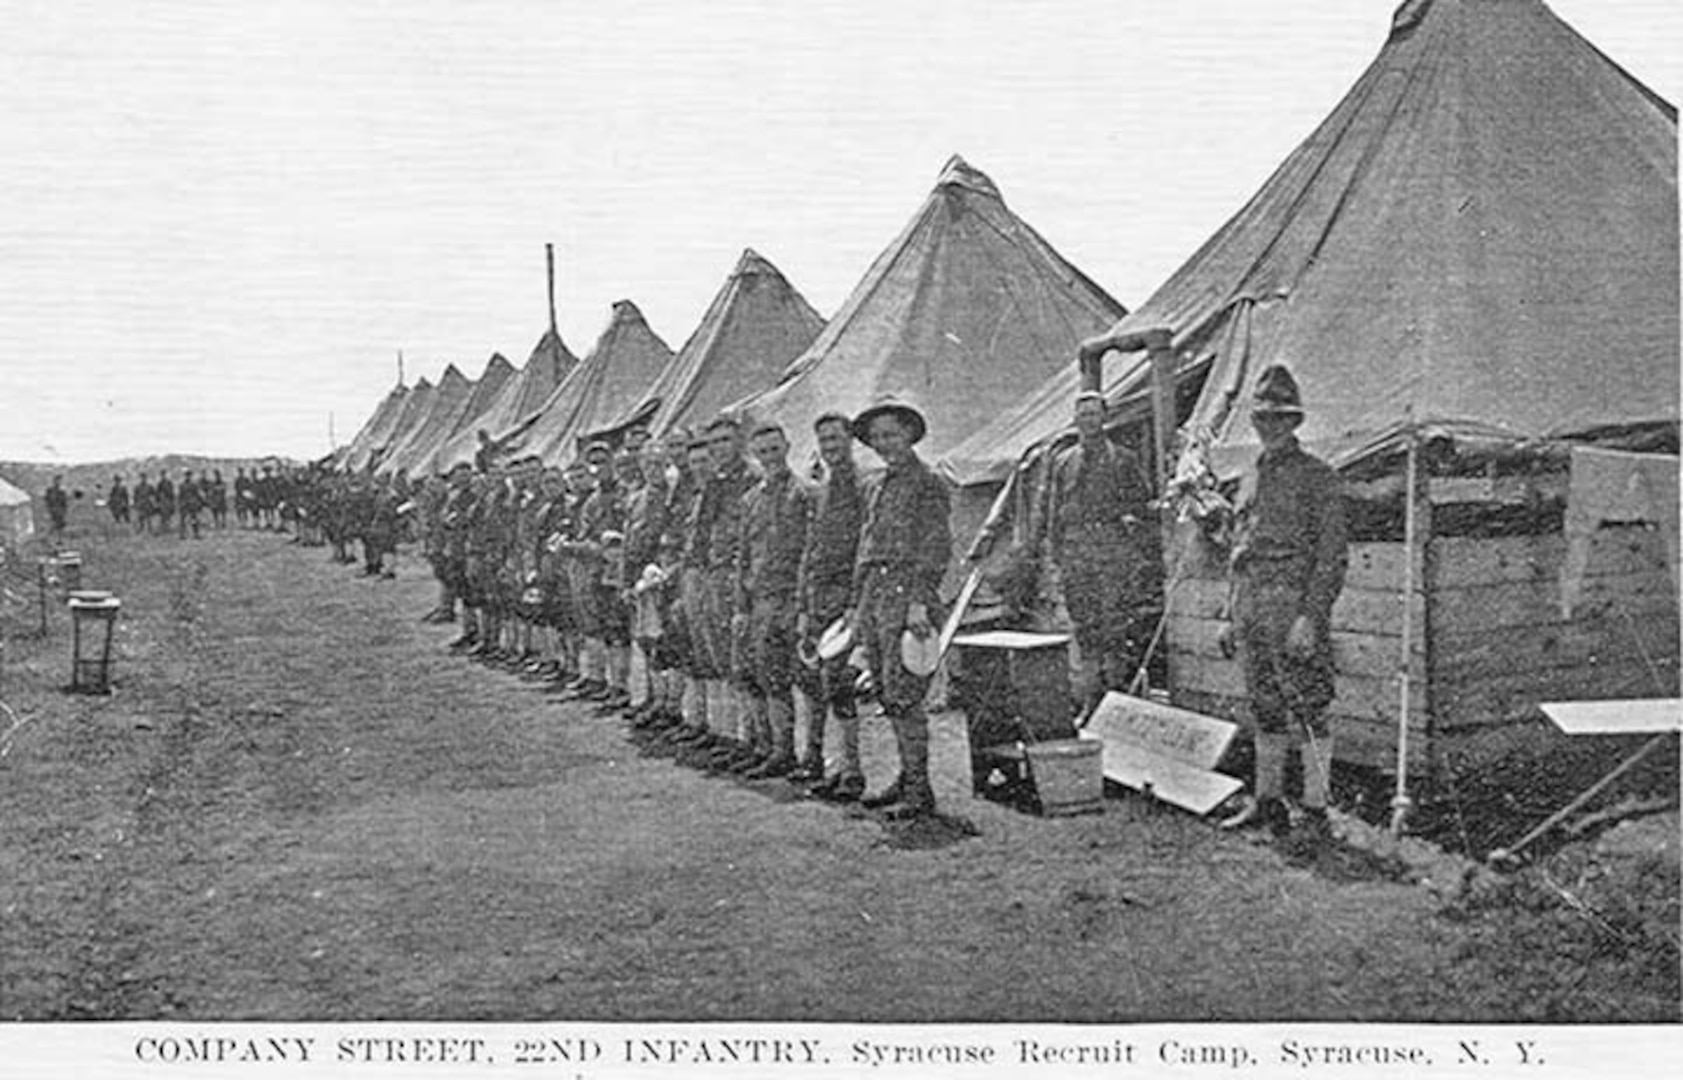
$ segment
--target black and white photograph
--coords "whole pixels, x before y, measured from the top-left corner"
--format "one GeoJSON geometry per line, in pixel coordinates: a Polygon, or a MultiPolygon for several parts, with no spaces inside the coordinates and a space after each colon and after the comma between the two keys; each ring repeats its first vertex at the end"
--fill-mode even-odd
{"type": "Polygon", "coordinates": [[[727,1077],[1665,1076],[1683,1053],[1680,783],[1678,101],[1683,11],[1658,0],[1303,0],[1299,3],[904,0],[110,4],[13,5],[0,60],[0,1076],[727,1077]]]}

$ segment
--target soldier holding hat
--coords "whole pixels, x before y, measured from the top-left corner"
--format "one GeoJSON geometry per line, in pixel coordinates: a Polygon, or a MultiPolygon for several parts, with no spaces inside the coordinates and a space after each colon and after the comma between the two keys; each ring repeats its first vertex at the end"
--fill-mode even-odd
{"type": "MultiPolygon", "coordinates": [[[[865,506],[863,490],[852,452],[853,436],[849,419],[833,412],[821,415],[813,426],[825,476],[815,495],[797,597],[797,640],[811,643],[845,613],[851,603],[854,570],[865,506]]],[[[821,797],[843,802],[855,801],[864,794],[865,783],[859,756],[859,724],[855,693],[857,672],[847,663],[850,650],[826,660],[819,660],[815,647],[808,645],[814,670],[801,683],[808,705],[809,720],[803,765],[791,778],[819,781],[812,791],[821,797]],[[832,711],[840,728],[841,759],[837,769],[826,777],[823,751],[826,722],[832,711]]]]}
{"type": "Polygon", "coordinates": [[[938,589],[951,555],[948,490],[912,449],[927,433],[923,415],[909,404],[888,397],[862,412],[853,422],[853,434],[886,462],[887,470],[869,498],[856,561],[853,602],[847,621],[866,651],[882,710],[893,726],[900,761],[899,774],[888,787],[861,801],[868,808],[887,808],[890,818],[911,818],[933,813],[935,803],[928,770],[929,735],[924,703],[932,671],[911,671],[903,660],[901,639],[907,632],[922,640],[934,636],[940,620],[938,589]]]}
{"type": "Polygon", "coordinates": [[[1280,836],[1290,827],[1283,799],[1286,756],[1295,744],[1303,760],[1304,838],[1315,843],[1326,836],[1326,807],[1333,754],[1332,738],[1323,714],[1335,695],[1329,630],[1332,607],[1342,589],[1347,567],[1346,526],[1337,476],[1329,465],[1303,450],[1294,434],[1304,417],[1298,385],[1287,368],[1275,364],[1261,372],[1253,397],[1251,420],[1263,446],[1253,474],[1242,482],[1231,562],[1232,601],[1229,624],[1222,637],[1224,652],[1237,647],[1255,725],[1255,772],[1252,794],[1223,827],[1265,825],[1280,836]]]}

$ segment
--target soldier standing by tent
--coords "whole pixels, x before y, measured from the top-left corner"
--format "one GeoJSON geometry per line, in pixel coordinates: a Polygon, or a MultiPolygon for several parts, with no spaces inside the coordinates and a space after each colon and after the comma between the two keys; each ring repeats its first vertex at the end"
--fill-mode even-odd
{"type": "Polygon", "coordinates": [[[938,589],[951,554],[948,490],[912,449],[927,433],[923,414],[908,404],[888,397],[867,409],[853,421],[854,436],[872,448],[888,467],[869,500],[857,557],[853,606],[847,618],[857,641],[864,643],[882,709],[894,728],[899,758],[899,774],[889,786],[860,802],[868,808],[887,808],[891,819],[913,818],[934,812],[934,798],[928,771],[928,721],[923,707],[932,671],[920,673],[909,670],[903,658],[905,634],[924,640],[935,634],[940,620],[938,589]]]}
{"type": "Polygon", "coordinates": [[[785,776],[795,768],[793,683],[796,654],[795,628],[800,561],[805,547],[813,494],[807,483],[793,474],[787,460],[788,440],[782,426],[765,422],[756,427],[749,443],[763,475],[745,496],[741,537],[738,547],[734,620],[742,627],[749,698],[751,747],[763,760],[745,773],[749,780],[785,776]]]}
{"type": "Polygon", "coordinates": [[[1080,676],[1077,696],[1082,715],[1090,713],[1108,689],[1123,689],[1142,663],[1154,627],[1161,590],[1160,547],[1148,480],[1135,454],[1105,436],[1105,399],[1098,392],[1086,391],[1076,397],[1074,417],[1080,441],[1054,461],[1051,478],[1050,545],[1080,653],[1080,676]]]}
{"type": "Polygon", "coordinates": [[[1287,368],[1276,364],[1261,372],[1252,401],[1251,420],[1263,446],[1253,474],[1241,487],[1235,544],[1231,555],[1232,611],[1222,639],[1224,653],[1237,646],[1255,725],[1255,767],[1252,793],[1223,827],[1265,825],[1279,835],[1286,832],[1290,821],[1283,801],[1286,754],[1296,743],[1303,764],[1303,840],[1314,844],[1327,836],[1325,815],[1334,745],[1323,714],[1335,695],[1329,630],[1331,610],[1343,586],[1348,561],[1344,512],[1336,474],[1327,464],[1302,450],[1294,433],[1304,417],[1298,386],[1287,368]]]}
{"type": "Polygon", "coordinates": [[[660,565],[669,494],[664,459],[659,448],[646,442],[637,450],[627,449],[626,456],[636,464],[643,481],[631,493],[625,504],[625,544],[623,601],[631,611],[633,660],[640,656],[643,679],[641,699],[635,701],[628,718],[640,723],[662,705],[664,688],[661,669],[656,668],[660,637],[665,633],[659,603],[664,572],[660,565]]]}
{"type": "Polygon", "coordinates": [[[107,496],[107,507],[114,524],[125,525],[130,523],[130,494],[120,475],[114,477],[107,496]]]}
{"type": "Polygon", "coordinates": [[[809,721],[803,766],[790,778],[820,781],[813,791],[821,797],[842,802],[855,801],[864,794],[865,784],[859,756],[859,724],[855,693],[857,672],[849,665],[847,652],[828,660],[818,660],[812,641],[846,612],[851,602],[854,570],[865,505],[863,491],[852,452],[853,437],[849,420],[839,413],[825,413],[815,423],[814,432],[826,475],[815,498],[800,574],[796,635],[815,667],[801,682],[808,706],[809,721]],[[835,771],[826,776],[823,752],[826,721],[832,711],[840,727],[841,759],[835,771]]]}
{"type": "Polygon", "coordinates": [[[670,543],[676,553],[677,597],[672,606],[683,632],[685,682],[680,708],[682,723],[668,733],[668,740],[676,743],[699,745],[712,738],[707,689],[717,672],[712,656],[712,642],[705,630],[706,611],[704,535],[700,527],[707,485],[713,474],[711,446],[704,435],[691,438],[685,448],[685,470],[675,488],[671,513],[673,524],[670,543]]]}
{"type": "Polygon", "coordinates": [[[62,477],[54,476],[44,494],[44,502],[48,511],[51,532],[55,538],[61,537],[67,526],[68,496],[62,486],[62,477]]]}

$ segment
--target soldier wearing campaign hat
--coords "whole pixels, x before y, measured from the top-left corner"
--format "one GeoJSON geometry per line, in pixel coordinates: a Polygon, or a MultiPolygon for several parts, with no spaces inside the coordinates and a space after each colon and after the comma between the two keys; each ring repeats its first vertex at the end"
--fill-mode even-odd
{"type": "Polygon", "coordinates": [[[1332,608],[1343,585],[1347,567],[1346,525],[1338,478],[1329,465],[1303,450],[1294,433],[1305,417],[1298,385],[1286,366],[1273,364],[1261,373],[1252,397],[1251,421],[1263,446],[1252,474],[1242,483],[1230,567],[1232,586],[1231,620],[1222,637],[1223,652],[1238,651],[1255,728],[1255,765],[1252,791],[1225,827],[1267,826],[1280,836],[1292,826],[1283,799],[1286,755],[1295,747],[1303,760],[1303,814],[1293,842],[1318,843],[1327,836],[1325,811],[1334,747],[1324,714],[1335,694],[1329,629],[1332,608]]]}
{"type": "Polygon", "coordinates": [[[939,586],[951,555],[948,489],[914,451],[927,429],[923,414],[908,402],[890,397],[878,401],[853,420],[852,432],[885,462],[887,469],[869,498],[857,555],[852,606],[847,617],[856,641],[863,643],[883,711],[893,726],[899,757],[899,772],[892,784],[860,801],[867,808],[886,808],[890,819],[911,818],[933,813],[935,801],[929,778],[929,735],[924,703],[932,670],[911,670],[904,661],[901,637],[931,638],[940,622],[939,586]]]}

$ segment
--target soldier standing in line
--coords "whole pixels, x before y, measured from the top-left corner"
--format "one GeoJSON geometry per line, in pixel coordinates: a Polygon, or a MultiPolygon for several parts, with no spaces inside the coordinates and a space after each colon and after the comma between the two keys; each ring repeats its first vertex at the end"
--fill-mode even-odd
{"type": "Polygon", "coordinates": [[[211,513],[213,526],[219,530],[225,530],[227,526],[228,492],[223,476],[218,468],[206,481],[206,499],[211,513]]]}
{"type": "MultiPolygon", "coordinates": [[[[444,521],[445,508],[451,491],[450,478],[434,476],[425,483],[419,502],[423,552],[438,584],[438,598],[434,606],[419,620],[425,623],[453,623],[456,619],[456,598],[450,579],[447,562],[447,534],[444,521]]],[[[468,468],[464,463],[459,469],[468,468]]]]}
{"type": "Polygon", "coordinates": [[[237,523],[243,528],[250,528],[252,521],[252,483],[243,466],[239,466],[233,484],[235,514],[237,523]]]}
{"type": "Polygon", "coordinates": [[[201,516],[203,508],[203,492],[191,469],[184,471],[182,479],[177,491],[178,537],[185,539],[190,531],[193,538],[199,538],[201,534],[201,516]]]}
{"type": "Polygon", "coordinates": [[[141,473],[133,491],[133,510],[135,518],[135,530],[137,534],[146,534],[150,532],[152,518],[155,512],[154,490],[152,484],[147,480],[146,474],[141,473]]]}
{"type": "Polygon", "coordinates": [[[735,619],[743,628],[747,667],[754,748],[764,760],[744,773],[750,780],[786,776],[796,767],[793,686],[796,661],[796,623],[798,586],[814,494],[807,481],[794,475],[787,460],[789,446],[784,429],[775,423],[761,423],[750,438],[750,448],[761,469],[761,480],[746,493],[736,579],[735,619]]]}
{"type": "MultiPolygon", "coordinates": [[[[853,437],[848,417],[832,412],[820,416],[813,426],[825,475],[816,495],[800,571],[796,636],[812,658],[816,659],[815,638],[846,613],[851,603],[854,570],[864,511],[864,496],[852,451],[853,437]]],[[[812,790],[819,797],[841,802],[858,801],[866,787],[859,754],[859,724],[856,697],[857,673],[844,654],[818,663],[800,679],[809,717],[804,763],[790,779],[818,781],[812,790]],[[842,759],[834,771],[825,775],[824,740],[827,717],[833,711],[839,726],[842,759]]]]}
{"type": "Polygon", "coordinates": [[[154,504],[160,533],[166,534],[170,531],[172,520],[176,513],[176,494],[174,486],[165,472],[160,471],[159,478],[153,492],[154,504]]]}
{"type": "Polygon", "coordinates": [[[664,574],[660,567],[662,539],[665,532],[668,491],[664,458],[659,447],[644,441],[636,451],[627,450],[627,459],[635,462],[643,482],[632,490],[625,504],[625,544],[623,601],[632,614],[633,668],[641,659],[642,681],[640,700],[635,700],[628,718],[639,725],[662,705],[664,688],[657,663],[659,640],[665,633],[659,610],[659,588],[648,575],[652,566],[656,575],[664,574]]]}
{"type": "Polygon", "coordinates": [[[115,525],[130,525],[130,494],[120,475],[114,477],[107,496],[107,508],[115,525]]]}
{"type": "Polygon", "coordinates": [[[1333,756],[1333,740],[1324,715],[1335,694],[1330,632],[1331,610],[1343,586],[1348,560],[1343,502],[1336,473],[1327,464],[1303,450],[1294,434],[1304,417],[1299,388],[1286,366],[1274,365],[1261,372],[1252,400],[1251,421],[1263,446],[1253,473],[1244,478],[1236,511],[1236,539],[1231,556],[1232,608],[1222,639],[1223,652],[1238,650],[1255,727],[1255,763],[1252,793],[1223,827],[1266,826],[1296,847],[1314,847],[1328,838],[1326,808],[1333,756]],[[1286,756],[1295,743],[1302,761],[1304,817],[1293,831],[1283,799],[1286,756]]]}
{"type": "Polygon", "coordinates": [[[701,527],[707,490],[714,472],[712,447],[705,435],[697,435],[685,447],[685,471],[673,493],[673,545],[677,554],[678,594],[673,607],[680,615],[686,643],[685,682],[681,705],[682,723],[668,732],[668,740],[680,745],[704,746],[717,738],[712,728],[707,690],[722,669],[714,657],[715,637],[707,632],[706,565],[706,531],[701,527]]]}
{"type": "Polygon", "coordinates": [[[459,467],[452,471],[451,489],[444,506],[443,519],[447,581],[454,595],[462,603],[461,634],[447,646],[453,651],[463,651],[478,645],[477,599],[470,574],[471,528],[475,512],[476,492],[483,482],[483,477],[459,467]]]}
{"type": "Polygon", "coordinates": [[[1105,433],[1105,400],[1099,392],[1087,391],[1076,396],[1074,415],[1080,441],[1054,460],[1051,477],[1050,546],[1080,653],[1080,676],[1076,697],[1081,716],[1089,715],[1109,689],[1125,689],[1143,661],[1156,622],[1162,586],[1160,542],[1147,474],[1132,451],[1112,443],[1105,433]]]}
{"type": "Polygon", "coordinates": [[[743,497],[758,478],[746,460],[746,440],[740,423],[730,416],[719,416],[706,427],[714,471],[704,492],[697,527],[703,530],[705,626],[718,675],[709,693],[709,713],[714,729],[728,740],[713,755],[714,766],[733,769],[748,760],[758,761],[748,748],[750,717],[744,700],[750,687],[745,641],[736,634],[743,627],[734,620],[736,559],[742,533],[743,497]]]}
{"type": "Polygon", "coordinates": [[[945,483],[931,472],[912,447],[927,433],[923,415],[909,404],[889,398],[864,411],[853,421],[854,436],[869,446],[886,462],[887,470],[869,499],[857,557],[853,608],[847,621],[866,650],[882,710],[893,726],[899,757],[899,774],[886,788],[860,801],[866,808],[885,808],[891,820],[932,814],[936,803],[929,777],[929,736],[924,704],[931,676],[907,670],[902,658],[902,636],[908,632],[922,639],[935,634],[940,621],[939,586],[951,555],[950,500],[945,483]]]}
{"type": "MultiPolygon", "coordinates": [[[[371,484],[367,507],[368,516],[363,535],[365,566],[363,574],[389,580],[396,578],[395,568],[386,565],[387,555],[395,557],[398,533],[400,526],[397,496],[391,486],[376,481],[371,484]]],[[[288,503],[293,504],[297,497],[293,496],[288,503]]]]}

